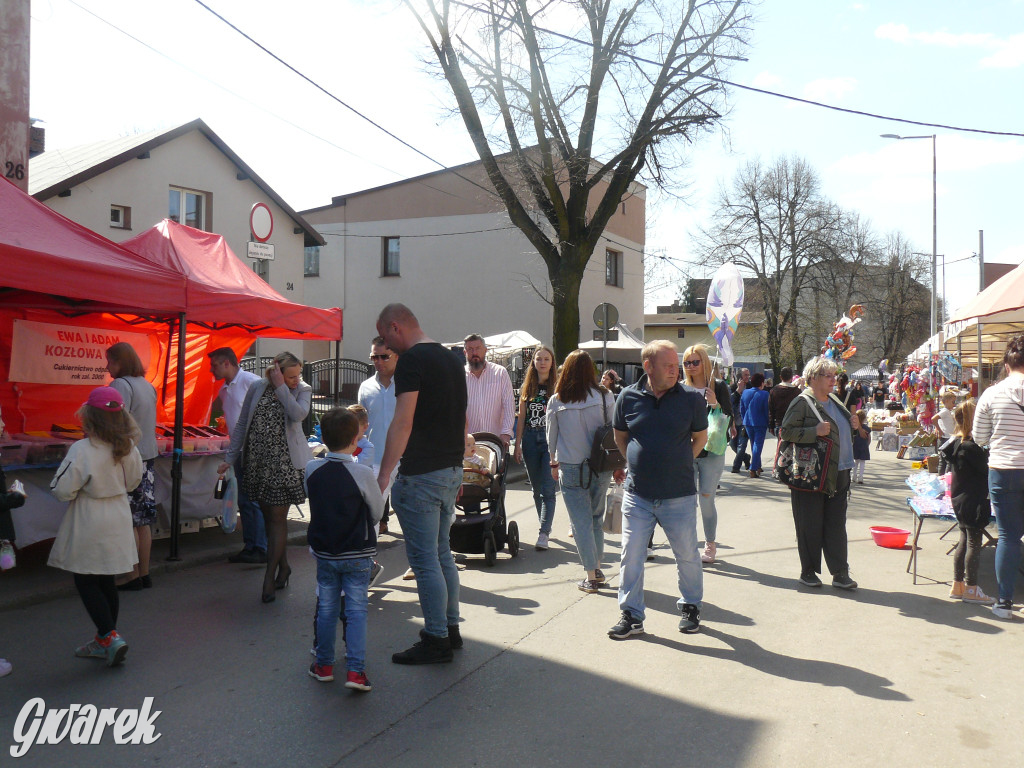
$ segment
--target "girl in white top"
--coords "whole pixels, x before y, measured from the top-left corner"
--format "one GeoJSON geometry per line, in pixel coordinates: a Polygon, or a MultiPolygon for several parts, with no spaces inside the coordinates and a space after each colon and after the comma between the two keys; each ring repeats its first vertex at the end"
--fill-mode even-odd
{"type": "Polygon", "coordinates": [[[138,485],[142,476],[142,461],[136,446],[140,431],[133,418],[125,410],[120,393],[111,387],[99,387],[93,391],[78,413],[87,437],[73,444],[51,483],[51,490],[58,499],[70,502],[50,554],[48,564],[73,573],[76,588],[97,630],[95,638],[76,649],[75,655],[84,658],[103,658],[110,667],[122,662],[129,648],[116,629],[119,604],[114,575],[131,570],[137,561],[128,493],[138,485]]]}

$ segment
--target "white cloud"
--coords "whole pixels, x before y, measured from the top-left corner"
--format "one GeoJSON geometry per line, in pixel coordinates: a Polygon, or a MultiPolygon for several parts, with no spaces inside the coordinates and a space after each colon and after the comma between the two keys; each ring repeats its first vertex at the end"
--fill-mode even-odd
{"type": "MultiPolygon", "coordinates": [[[[932,145],[930,140],[903,140],[879,139],[878,150],[846,156],[830,167],[832,170],[855,176],[866,176],[881,180],[893,178],[907,179],[922,175],[931,176],[932,145]]],[[[943,172],[975,171],[1024,161],[1024,139],[974,138],[956,134],[938,135],[936,150],[939,181],[941,186],[943,172]]]]}
{"type": "Polygon", "coordinates": [[[990,53],[979,61],[979,65],[984,68],[1014,68],[1024,65],[1024,34],[1013,35],[1004,39],[990,33],[952,33],[945,30],[912,32],[906,24],[887,23],[879,26],[875,31],[876,38],[906,45],[913,44],[936,46],[947,48],[977,48],[990,53]]]}
{"type": "Polygon", "coordinates": [[[751,86],[763,89],[775,89],[782,85],[783,81],[782,78],[769,72],[764,71],[757,74],[751,81],[751,86]]]}
{"type": "Polygon", "coordinates": [[[820,101],[840,99],[857,88],[857,79],[850,77],[840,77],[838,78],[824,78],[812,81],[804,86],[803,95],[809,99],[820,101]]]}

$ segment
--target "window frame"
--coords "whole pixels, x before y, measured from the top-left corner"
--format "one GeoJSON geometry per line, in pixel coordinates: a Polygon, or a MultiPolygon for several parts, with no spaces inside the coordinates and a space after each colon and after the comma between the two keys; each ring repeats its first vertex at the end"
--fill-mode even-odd
{"type": "Polygon", "coordinates": [[[605,282],[607,286],[622,288],[624,287],[624,261],[622,252],[606,247],[605,282]]]}
{"type": "Polygon", "coordinates": [[[171,184],[168,188],[168,218],[203,231],[211,231],[212,209],[212,195],[208,192],[171,184]],[[187,212],[183,216],[182,212],[187,210],[187,195],[193,195],[203,201],[203,208],[199,225],[190,224],[186,221],[180,221],[181,218],[187,218],[187,212]],[[171,217],[170,198],[171,194],[177,192],[179,196],[179,213],[177,218],[171,217]]]}
{"type": "Polygon", "coordinates": [[[303,277],[320,277],[320,264],[321,246],[316,245],[314,246],[308,246],[304,247],[304,262],[303,277]]]}
{"type": "Polygon", "coordinates": [[[400,262],[401,258],[400,244],[401,236],[385,236],[381,238],[381,264],[380,277],[401,277],[401,266],[400,262]],[[393,269],[389,258],[391,254],[389,246],[393,241],[398,246],[394,254],[394,262],[393,269]]]}
{"type": "Polygon", "coordinates": [[[125,205],[111,204],[110,209],[111,217],[110,228],[125,230],[131,230],[131,207],[125,205]],[[115,211],[120,211],[120,221],[116,222],[112,219],[115,211]]]}

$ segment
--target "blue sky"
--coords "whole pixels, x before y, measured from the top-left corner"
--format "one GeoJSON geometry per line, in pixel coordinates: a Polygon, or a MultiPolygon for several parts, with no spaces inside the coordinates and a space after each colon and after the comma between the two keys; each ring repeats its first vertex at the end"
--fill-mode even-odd
{"type": "MultiPolygon", "coordinates": [[[[58,148],[182,123],[200,116],[296,209],[326,204],[330,197],[434,170],[439,166],[392,141],[260,52],[192,0],[32,0],[32,116],[46,122],[48,147],[58,148]]],[[[767,96],[736,91],[724,130],[701,139],[692,149],[683,202],[655,194],[648,199],[648,250],[662,252],[682,269],[692,271],[692,233],[707,220],[718,187],[750,158],[799,154],[820,173],[825,193],[844,207],[859,211],[879,232],[901,229],[919,251],[931,252],[931,142],[882,140],[881,133],[938,135],[938,252],[946,255],[946,294],[953,309],[977,293],[978,230],[984,230],[986,261],[1024,262],[1024,217],[1021,213],[1024,138],[962,133],[843,114],[767,96]]],[[[732,67],[733,81],[867,112],[947,125],[1024,133],[1024,0],[989,0],[978,2],[764,0],[756,8],[747,60],[732,67]]],[[[455,165],[475,158],[460,120],[445,114],[450,99],[445,85],[423,73],[424,41],[405,9],[393,0],[291,0],[284,14],[279,0],[208,0],[209,5],[336,95],[442,163],[455,165]]],[[[671,298],[668,290],[649,297],[649,305],[671,298]]]]}

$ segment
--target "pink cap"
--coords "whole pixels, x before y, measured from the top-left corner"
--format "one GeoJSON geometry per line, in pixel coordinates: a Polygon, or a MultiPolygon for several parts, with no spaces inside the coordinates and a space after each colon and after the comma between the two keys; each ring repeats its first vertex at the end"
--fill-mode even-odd
{"type": "Polygon", "coordinates": [[[109,386],[102,386],[93,390],[90,394],[86,404],[93,407],[108,411],[118,411],[123,410],[123,398],[118,390],[109,386]]]}

